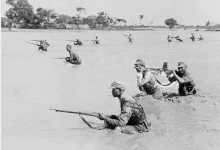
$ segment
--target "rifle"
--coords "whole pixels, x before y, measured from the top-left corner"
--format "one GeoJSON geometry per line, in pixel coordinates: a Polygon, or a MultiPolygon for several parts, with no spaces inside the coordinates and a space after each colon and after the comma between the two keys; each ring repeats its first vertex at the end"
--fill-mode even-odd
{"type": "Polygon", "coordinates": [[[75,42],[77,41],[71,40],[65,40],[67,41],[71,41],[75,42]]]}
{"type": "Polygon", "coordinates": [[[62,57],[64,58],[51,58],[54,59],[66,59],[66,57],[62,57]]]}
{"type": "Polygon", "coordinates": [[[130,36],[120,33],[123,35],[128,37],[130,36]]]}
{"type": "Polygon", "coordinates": [[[37,44],[28,42],[27,43],[39,46],[41,45],[37,44]]]}
{"type": "MultiPolygon", "coordinates": [[[[157,75],[162,73],[163,72],[164,72],[168,75],[170,75],[174,72],[172,70],[168,70],[167,63],[168,62],[163,62],[163,68],[144,68],[147,70],[151,70],[155,72],[152,72],[152,73],[157,75]]],[[[165,85],[160,82],[160,81],[156,79],[156,80],[159,84],[163,86],[167,86],[171,84],[172,82],[169,83],[165,85]]]]}
{"type": "Polygon", "coordinates": [[[75,114],[79,114],[80,117],[84,122],[85,123],[91,128],[96,129],[90,125],[82,116],[83,115],[85,115],[99,118],[99,116],[100,114],[96,112],[81,112],[77,111],[79,112],[73,111],[61,110],[53,108],[49,108],[49,110],[55,110],[57,112],[71,113],[75,114]]]}
{"type": "Polygon", "coordinates": [[[30,40],[33,41],[39,41],[39,42],[43,40],[30,40]]]}
{"type": "Polygon", "coordinates": [[[89,116],[96,117],[98,118],[100,113],[94,112],[85,112],[75,111],[61,110],[53,108],[48,108],[51,110],[55,110],[57,112],[71,113],[76,114],[89,116]]]}

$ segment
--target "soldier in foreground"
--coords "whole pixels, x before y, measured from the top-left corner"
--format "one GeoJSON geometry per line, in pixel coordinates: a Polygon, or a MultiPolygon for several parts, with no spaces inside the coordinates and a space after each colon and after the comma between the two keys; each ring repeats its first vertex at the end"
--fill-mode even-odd
{"type": "Polygon", "coordinates": [[[178,65],[178,71],[174,70],[173,71],[173,75],[171,78],[170,74],[167,74],[167,77],[170,82],[178,81],[179,85],[179,87],[178,91],[180,96],[185,96],[189,95],[196,94],[196,90],[195,85],[190,73],[187,70],[187,65],[183,62],[179,62],[178,65]]]}
{"type": "Polygon", "coordinates": [[[72,64],[77,64],[77,65],[81,64],[81,60],[78,55],[74,52],[72,50],[72,46],[71,45],[67,45],[66,48],[67,52],[68,51],[70,55],[70,57],[66,57],[66,61],[72,64]]]}
{"type": "Polygon", "coordinates": [[[102,120],[104,120],[104,122],[107,128],[114,129],[123,133],[130,134],[138,133],[147,132],[149,131],[150,123],[148,123],[142,106],[140,104],[135,98],[125,93],[125,86],[119,83],[115,82],[113,82],[110,88],[112,88],[112,93],[113,97],[115,97],[119,98],[120,105],[121,109],[121,114],[117,116],[113,115],[109,117],[102,114],[99,115],[99,119],[102,120]]]}

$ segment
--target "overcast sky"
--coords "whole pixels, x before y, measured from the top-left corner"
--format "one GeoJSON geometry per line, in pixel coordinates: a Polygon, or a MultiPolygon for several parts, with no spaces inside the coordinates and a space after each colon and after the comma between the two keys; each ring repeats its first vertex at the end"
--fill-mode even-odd
{"type": "MultiPolygon", "coordinates": [[[[220,0],[27,0],[33,7],[35,12],[38,7],[49,9],[53,9],[56,13],[68,15],[73,16],[77,14],[76,7],[82,7],[86,9],[86,13],[83,15],[87,16],[96,14],[102,11],[106,12],[109,16],[127,20],[128,24],[139,24],[139,15],[145,15],[141,23],[147,25],[152,21],[154,25],[164,25],[165,19],[172,18],[176,19],[179,24],[190,25],[204,25],[209,20],[214,24],[220,23],[220,0]]],[[[5,2],[7,0],[1,0],[1,16],[4,16],[6,10],[10,8],[5,2]]]]}

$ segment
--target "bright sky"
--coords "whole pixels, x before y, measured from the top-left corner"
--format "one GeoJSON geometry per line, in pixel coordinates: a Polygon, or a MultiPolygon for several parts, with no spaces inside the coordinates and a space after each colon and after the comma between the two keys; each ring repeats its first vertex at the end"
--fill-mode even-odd
{"type": "MultiPolygon", "coordinates": [[[[128,24],[139,24],[139,15],[145,15],[141,23],[147,25],[152,21],[154,25],[165,25],[164,22],[167,19],[172,18],[176,19],[179,24],[190,25],[204,25],[209,20],[214,24],[220,23],[220,0],[27,0],[33,7],[35,12],[38,7],[49,9],[53,9],[56,13],[74,16],[77,14],[76,7],[82,7],[86,9],[86,13],[83,15],[87,16],[96,14],[99,12],[103,11],[109,15],[109,16],[127,20],[128,24]]],[[[5,2],[7,0],[1,0],[1,16],[4,16],[6,10],[10,8],[5,2]]]]}

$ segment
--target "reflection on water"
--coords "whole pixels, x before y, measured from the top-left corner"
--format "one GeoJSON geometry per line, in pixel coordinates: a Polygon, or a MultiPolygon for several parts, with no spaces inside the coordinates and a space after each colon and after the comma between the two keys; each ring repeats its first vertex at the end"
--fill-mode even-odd
{"type": "MultiPolygon", "coordinates": [[[[209,144],[213,146],[211,149],[216,149],[219,145],[219,123],[220,114],[219,110],[220,88],[219,76],[220,72],[220,35],[216,32],[203,32],[195,33],[196,36],[202,35],[205,40],[198,42],[191,42],[186,39],[190,36],[191,31],[138,31],[134,32],[122,31],[82,31],[78,32],[65,30],[20,30],[17,32],[2,32],[2,55],[1,59],[2,67],[2,131],[3,147],[8,150],[14,146],[19,146],[24,149],[29,149],[36,145],[36,149],[47,147],[50,149],[68,149],[72,148],[85,149],[159,149],[210,149],[209,144]],[[115,114],[120,113],[118,100],[110,96],[111,92],[108,88],[113,81],[120,81],[126,84],[127,92],[133,95],[139,93],[136,83],[136,75],[133,64],[137,58],[144,59],[150,67],[162,67],[162,63],[167,61],[169,69],[175,69],[178,61],[185,61],[188,65],[188,70],[192,73],[199,91],[199,95],[177,99],[182,102],[177,104],[160,102],[153,102],[151,98],[147,97],[141,101],[145,107],[148,118],[152,123],[152,131],[146,134],[128,135],[117,133],[111,130],[93,130],[86,126],[78,116],[72,114],[56,113],[47,109],[50,107],[78,111],[91,111],[115,114]],[[74,40],[77,38],[83,41],[84,46],[73,46],[73,50],[77,52],[82,60],[82,66],[70,66],[55,58],[66,57],[68,54],[65,48],[66,44],[74,44],[65,40],[74,40]],[[47,52],[38,51],[36,46],[25,43],[37,39],[47,39],[50,45],[47,52]],[[185,41],[181,43],[175,42],[168,43],[166,39],[167,35],[177,36],[178,35],[185,41]],[[134,39],[134,43],[128,43],[128,40],[120,33],[131,34],[134,39]],[[102,43],[99,45],[93,45],[91,41],[97,35],[102,43]]],[[[103,122],[99,120],[91,117],[84,117],[89,121],[98,124],[103,122]]],[[[170,88],[162,89],[167,92],[177,92],[177,87],[174,86],[170,88]]],[[[166,77],[158,77],[160,81],[167,82],[166,77]]]]}

